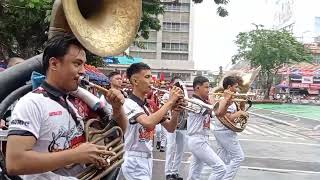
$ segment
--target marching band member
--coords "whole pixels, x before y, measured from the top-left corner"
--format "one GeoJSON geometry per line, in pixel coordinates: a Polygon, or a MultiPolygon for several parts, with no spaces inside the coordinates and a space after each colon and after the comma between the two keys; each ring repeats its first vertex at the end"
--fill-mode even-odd
{"type": "MultiPolygon", "coordinates": [[[[157,142],[156,146],[160,151],[161,152],[165,152],[167,141],[167,133],[168,133],[164,127],[159,124],[156,127],[156,132],[157,142]]],[[[158,92],[158,95],[159,93],[161,97],[158,98],[161,98],[160,103],[161,107],[169,98],[169,94],[167,93],[158,92]]],[[[160,89],[167,90],[166,86],[163,84],[163,80],[160,85],[160,89]]],[[[167,114],[168,117],[171,117],[171,115],[169,111],[167,114]]]]}
{"type": "MultiPolygon", "coordinates": [[[[225,114],[227,108],[230,103],[231,95],[227,93],[224,93],[224,99],[220,101],[218,109],[214,112],[204,108],[200,113],[189,112],[187,122],[187,130],[188,146],[192,154],[192,161],[190,167],[188,178],[190,180],[196,180],[200,179],[200,174],[202,170],[204,163],[213,169],[212,173],[209,178],[209,180],[218,180],[223,179],[226,172],[226,168],[224,163],[209,145],[209,140],[210,120],[213,115],[221,116],[225,114]]],[[[192,99],[199,102],[203,103],[207,103],[208,96],[209,90],[209,80],[203,76],[199,76],[194,79],[193,84],[194,93],[192,99]]]]}
{"type": "Polygon", "coordinates": [[[177,129],[172,133],[169,132],[166,134],[167,138],[166,156],[165,171],[166,179],[169,180],[180,180],[184,179],[179,176],[179,171],[182,160],[182,155],[183,157],[186,141],[187,118],[187,114],[186,110],[184,110],[180,112],[180,117],[179,117],[177,129]]]}
{"type": "Polygon", "coordinates": [[[167,139],[167,146],[166,155],[165,170],[166,180],[183,180],[183,178],[179,176],[179,171],[186,142],[187,117],[187,112],[188,111],[184,110],[180,112],[180,117],[179,117],[177,129],[172,133],[168,132],[166,135],[167,139]]]}
{"type": "MultiPolygon", "coordinates": [[[[85,142],[84,125],[82,113],[73,103],[71,98],[70,92],[77,90],[79,84],[78,80],[85,72],[84,65],[86,61],[86,55],[84,49],[75,37],[67,34],[63,35],[61,34],[53,37],[49,40],[43,54],[43,67],[46,74],[46,79],[38,88],[22,97],[14,109],[12,115],[9,126],[7,145],[6,164],[8,175],[25,175],[21,177],[26,180],[33,179],[49,179],[62,180],[77,179],[75,176],[84,170],[84,164],[95,164],[98,168],[108,164],[107,160],[101,157],[105,155],[114,155],[114,153],[109,151],[103,146],[85,142]],[[69,164],[77,164],[71,168],[64,168],[69,164]]],[[[123,95],[118,91],[112,90],[105,94],[113,108],[116,109],[115,115],[122,118],[118,118],[117,121],[120,127],[125,130],[127,124],[127,120],[122,112],[122,104],[118,103],[124,100],[123,95]]]]}
{"type": "MultiPolygon", "coordinates": [[[[147,99],[146,99],[149,106],[150,112],[153,113],[154,113],[159,110],[161,104],[161,106],[164,105],[159,102],[159,94],[155,91],[150,91],[147,96],[147,99]]],[[[160,145],[161,146],[166,142],[163,142],[163,137],[162,132],[164,128],[161,124],[157,124],[155,129],[155,133],[157,141],[156,143],[156,147],[159,151],[159,148],[161,153],[163,150],[163,148],[160,149],[160,145]]]]}
{"type": "Polygon", "coordinates": [[[122,90],[123,80],[121,75],[120,72],[116,71],[112,71],[114,72],[109,73],[108,77],[110,82],[110,88],[116,89],[121,91],[123,95],[127,98],[128,96],[127,92],[126,92],[122,90]]]}
{"type": "Polygon", "coordinates": [[[173,87],[170,93],[170,98],[159,110],[152,114],[148,110],[145,99],[146,95],[151,91],[152,79],[151,69],[147,64],[141,63],[133,63],[127,70],[127,75],[133,87],[133,91],[125,101],[124,107],[129,123],[128,128],[124,136],[125,142],[125,147],[124,162],[121,167],[121,172],[118,177],[118,179],[136,180],[150,180],[152,177],[152,140],[154,133],[154,129],[157,124],[161,123],[168,131],[173,132],[176,127],[180,109],[179,106],[180,100],[183,96],[180,88],[173,87]],[[172,110],[172,116],[171,120],[163,118],[169,110],[172,110]]]}
{"type": "MultiPolygon", "coordinates": [[[[221,159],[225,162],[226,166],[226,173],[223,179],[230,180],[234,178],[240,166],[240,164],[244,159],[244,154],[238,139],[237,137],[237,133],[231,130],[226,127],[218,120],[216,120],[216,126],[214,132],[217,142],[218,147],[217,149],[217,153],[221,159]]],[[[232,121],[241,116],[241,115],[248,116],[248,113],[244,111],[244,104],[242,101],[239,110],[236,105],[234,101],[228,108],[225,116],[232,121]]],[[[239,77],[227,76],[223,81],[223,88],[232,92],[236,93],[239,81],[239,77]]]]}

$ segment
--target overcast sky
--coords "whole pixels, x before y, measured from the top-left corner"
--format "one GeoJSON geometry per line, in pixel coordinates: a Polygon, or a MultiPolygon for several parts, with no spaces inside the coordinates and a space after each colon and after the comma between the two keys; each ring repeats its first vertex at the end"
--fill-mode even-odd
{"type": "MultiPolygon", "coordinates": [[[[234,41],[238,32],[249,31],[255,28],[252,23],[264,25],[271,28],[276,24],[275,15],[276,7],[274,2],[277,0],[230,0],[230,2],[227,6],[229,13],[228,17],[223,18],[216,15],[216,6],[213,0],[203,0],[203,4],[196,4],[194,10],[194,32],[193,57],[196,69],[210,70],[217,71],[219,66],[228,67],[231,61],[231,57],[236,53],[237,48],[234,41]]],[[[303,41],[308,42],[312,41],[312,37],[315,36],[314,29],[314,19],[316,16],[320,16],[320,0],[293,0],[292,15],[291,22],[295,22],[294,30],[295,36],[300,37],[299,40],[302,40],[301,36],[303,36],[303,41]]]]}

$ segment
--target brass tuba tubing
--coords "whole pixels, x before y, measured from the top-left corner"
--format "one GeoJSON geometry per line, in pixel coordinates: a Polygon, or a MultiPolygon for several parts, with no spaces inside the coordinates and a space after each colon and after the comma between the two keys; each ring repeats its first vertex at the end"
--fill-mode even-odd
{"type": "Polygon", "coordinates": [[[113,170],[121,165],[124,161],[124,159],[122,159],[118,161],[113,164],[107,169],[98,175],[94,178],[91,180],[99,180],[104,177],[104,176],[108,174],[113,170]]]}
{"type": "Polygon", "coordinates": [[[102,157],[107,160],[108,164],[107,166],[102,169],[98,169],[94,164],[89,164],[84,170],[84,171],[77,175],[77,178],[81,180],[90,180],[95,179],[97,180],[102,178],[118,167],[123,163],[123,156],[124,152],[123,147],[124,149],[124,145],[122,142],[123,133],[121,128],[117,126],[107,128],[108,126],[106,127],[102,130],[94,130],[96,129],[91,127],[94,123],[99,122],[97,119],[91,119],[89,120],[88,120],[85,127],[86,137],[86,141],[95,144],[103,144],[105,147],[107,151],[111,151],[115,153],[115,154],[116,155],[112,156],[107,155],[102,157]],[[115,130],[117,133],[117,137],[109,141],[109,137],[115,130]],[[93,137],[96,136],[97,134],[97,137],[93,137]],[[106,143],[107,138],[108,140],[106,143]]]}

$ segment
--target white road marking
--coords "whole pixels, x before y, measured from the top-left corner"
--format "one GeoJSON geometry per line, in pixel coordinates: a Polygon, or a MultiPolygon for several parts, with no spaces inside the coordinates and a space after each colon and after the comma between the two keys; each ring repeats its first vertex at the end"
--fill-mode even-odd
{"type": "Polygon", "coordinates": [[[255,129],[256,128],[250,127],[253,125],[249,125],[245,128],[249,131],[257,134],[264,135],[265,137],[266,134],[260,131],[255,129]]]}
{"type": "MultiPolygon", "coordinates": [[[[240,166],[241,169],[258,170],[262,171],[279,172],[285,173],[288,172],[298,173],[311,174],[320,174],[320,172],[316,171],[307,171],[291,169],[287,169],[273,168],[260,167],[252,166],[240,166]]],[[[160,162],[165,162],[165,160],[161,159],[153,159],[153,161],[160,162]]],[[[192,162],[190,161],[182,161],[183,164],[189,164],[192,162]]],[[[206,166],[205,166],[203,170],[209,170],[210,168],[206,166]]]]}

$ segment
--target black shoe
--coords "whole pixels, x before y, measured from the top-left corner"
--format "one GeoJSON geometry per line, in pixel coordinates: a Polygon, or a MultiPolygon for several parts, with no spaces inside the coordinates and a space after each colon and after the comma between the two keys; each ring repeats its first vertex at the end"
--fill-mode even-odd
{"type": "Polygon", "coordinates": [[[161,146],[160,148],[160,152],[165,152],[165,147],[161,146]]]}
{"type": "Polygon", "coordinates": [[[175,175],[171,174],[167,175],[166,176],[166,180],[176,180],[176,179],[175,175]]]}
{"type": "Polygon", "coordinates": [[[158,149],[159,151],[160,147],[161,142],[159,141],[157,141],[156,145],[156,149],[158,149]]]}

